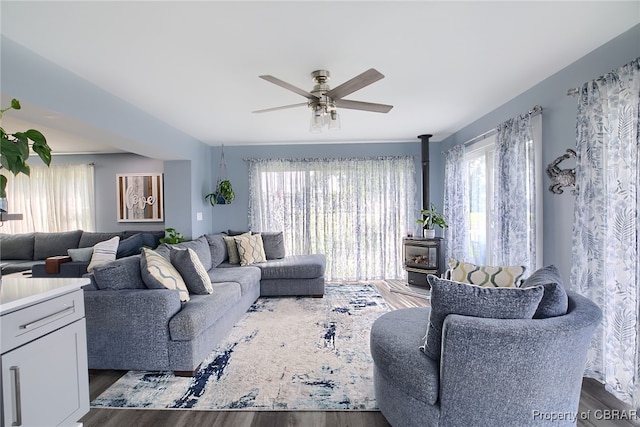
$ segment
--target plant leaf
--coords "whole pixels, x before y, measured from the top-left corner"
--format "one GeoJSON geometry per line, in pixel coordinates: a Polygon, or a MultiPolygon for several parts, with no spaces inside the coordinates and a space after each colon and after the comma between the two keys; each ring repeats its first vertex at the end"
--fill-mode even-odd
{"type": "Polygon", "coordinates": [[[21,108],[20,101],[14,98],[11,102],[11,108],[12,108],[16,110],[20,110],[21,108]]]}

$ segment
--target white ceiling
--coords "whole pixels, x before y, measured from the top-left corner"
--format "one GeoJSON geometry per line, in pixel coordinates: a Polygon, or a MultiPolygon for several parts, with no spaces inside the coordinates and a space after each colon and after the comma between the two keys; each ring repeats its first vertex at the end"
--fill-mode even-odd
{"type": "MultiPolygon", "coordinates": [[[[414,141],[419,134],[432,133],[437,142],[513,98],[640,22],[639,1],[499,2],[472,1],[352,2],[322,1],[275,2],[163,1],[122,2],[2,2],[2,31],[3,35],[183,132],[211,145],[380,141],[414,141]],[[311,72],[318,69],[330,69],[332,88],[370,68],[377,69],[387,77],[345,98],[394,105],[388,114],[341,109],[342,129],[338,132],[312,134],[308,132],[309,111],[304,107],[252,115],[253,110],[303,102],[304,98],[257,77],[268,73],[305,90],[312,90],[311,72]]],[[[65,140],[73,142],[74,124],[70,119],[65,140]]],[[[81,152],[90,151],[91,142],[84,140],[81,152]]],[[[37,123],[38,117],[27,117],[37,123]]]]}

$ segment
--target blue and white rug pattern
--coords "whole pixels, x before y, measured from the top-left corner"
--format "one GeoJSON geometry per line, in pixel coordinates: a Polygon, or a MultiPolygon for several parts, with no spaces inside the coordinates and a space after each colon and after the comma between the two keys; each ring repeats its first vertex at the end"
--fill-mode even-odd
{"type": "Polygon", "coordinates": [[[193,378],[175,377],[171,372],[152,372],[130,371],[90,404],[94,407],[118,407],[125,408],[226,410],[230,409],[261,410],[377,410],[373,387],[373,369],[369,346],[369,334],[372,323],[389,309],[374,285],[327,285],[324,298],[296,297],[274,298],[260,298],[234,327],[226,338],[203,363],[201,368],[193,378]]]}

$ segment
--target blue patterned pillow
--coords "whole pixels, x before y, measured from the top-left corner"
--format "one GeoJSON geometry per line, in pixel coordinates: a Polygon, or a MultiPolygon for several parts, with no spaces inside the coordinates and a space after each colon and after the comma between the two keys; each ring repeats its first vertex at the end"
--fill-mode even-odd
{"type": "Polygon", "coordinates": [[[483,287],[439,278],[434,275],[428,275],[428,281],[431,286],[431,306],[429,323],[424,346],[420,348],[425,354],[434,360],[440,360],[442,333],[444,321],[449,314],[456,314],[485,318],[510,319],[531,319],[535,312],[543,295],[543,288],[539,286],[524,289],[516,287],[503,288],[483,287]]]}
{"type": "Polygon", "coordinates": [[[183,279],[179,273],[168,260],[153,250],[146,248],[142,248],[142,252],[140,260],[141,273],[143,281],[148,288],[153,289],[174,289],[179,291],[180,301],[186,302],[190,300],[189,292],[183,279]]]}

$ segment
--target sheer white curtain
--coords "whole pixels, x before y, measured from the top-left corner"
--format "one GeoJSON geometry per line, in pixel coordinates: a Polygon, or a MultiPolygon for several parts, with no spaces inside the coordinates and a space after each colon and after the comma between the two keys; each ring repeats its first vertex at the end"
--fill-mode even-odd
{"type": "Polygon", "coordinates": [[[23,221],[5,221],[0,232],[5,233],[44,232],[66,231],[80,229],[93,232],[95,227],[94,179],[94,166],[85,164],[73,165],[31,166],[30,177],[22,174],[15,177],[11,174],[6,174],[8,179],[7,194],[9,213],[23,213],[23,221]]]}
{"type": "Polygon", "coordinates": [[[402,237],[416,228],[415,221],[418,215],[415,190],[415,159],[411,157],[382,157],[376,158],[322,159],[249,159],[249,225],[253,231],[284,231],[287,254],[324,253],[327,257],[326,279],[331,280],[361,280],[392,279],[404,277],[402,266],[402,237]]]}
{"type": "Polygon", "coordinates": [[[536,171],[541,165],[536,166],[536,156],[534,140],[534,130],[531,122],[533,111],[515,117],[498,126],[494,155],[493,231],[492,258],[495,265],[524,265],[529,273],[535,271],[537,267],[538,230],[539,222],[542,218],[537,216],[537,192],[536,171]]]}
{"type": "Polygon", "coordinates": [[[636,60],[596,80],[586,83],[580,88],[577,121],[576,197],[573,233],[573,260],[571,274],[572,287],[598,304],[603,310],[603,319],[592,341],[588,357],[586,374],[603,382],[607,390],[622,400],[640,409],[640,262],[638,258],[640,237],[639,223],[640,213],[640,59],[636,60]]]}
{"type": "Polygon", "coordinates": [[[468,172],[465,156],[465,147],[462,143],[445,152],[444,202],[443,213],[448,222],[449,227],[444,230],[444,236],[446,243],[445,259],[453,258],[460,260],[467,260],[469,255],[470,241],[469,235],[470,221],[469,196],[467,181],[468,172]]]}

